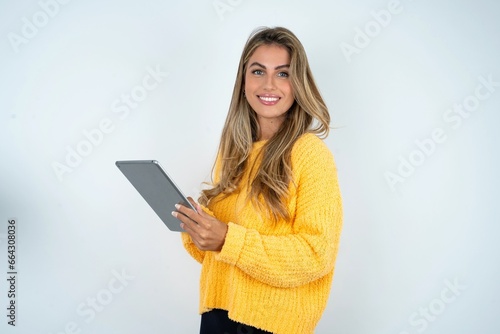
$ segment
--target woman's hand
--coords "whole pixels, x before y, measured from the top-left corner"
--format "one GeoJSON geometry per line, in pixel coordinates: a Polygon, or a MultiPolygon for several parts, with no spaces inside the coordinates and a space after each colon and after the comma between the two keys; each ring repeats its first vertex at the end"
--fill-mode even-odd
{"type": "Polygon", "coordinates": [[[203,211],[202,207],[198,204],[190,197],[187,198],[196,209],[194,212],[192,209],[182,205],[176,204],[176,211],[172,211],[172,215],[176,218],[181,221],[181,228],[185,230],[190,236],[197,248],[204,251],[220,251],[224,243],[228,227],[225,223],[221,222],[215,218],[203,211]]]}

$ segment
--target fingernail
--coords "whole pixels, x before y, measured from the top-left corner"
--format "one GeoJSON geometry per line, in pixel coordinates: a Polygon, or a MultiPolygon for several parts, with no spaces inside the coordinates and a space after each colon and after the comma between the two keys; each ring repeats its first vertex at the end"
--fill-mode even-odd
{"type": "Polygon", "coordinates": [[[173,216],[177,218],[177,212],[173,211],[171,212],[172,216],[173,216]]]}
{"type": "Polygon", "coordinates": [[[179,204],[175,204],[175,208],[178,209],[180,208],[180,205],[179,204]]]}

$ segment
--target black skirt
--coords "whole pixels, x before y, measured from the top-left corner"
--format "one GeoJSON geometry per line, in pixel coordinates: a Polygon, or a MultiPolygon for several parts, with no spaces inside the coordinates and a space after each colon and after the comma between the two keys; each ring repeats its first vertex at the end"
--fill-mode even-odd
{"type": "Polygon", "coordinates": [[[272,334],[272,333],[262,330],[256,328],[251,326],[242,324],[234,321],[228,318],[228,312],[224,310],[216,309],[211,310],[202,314],[200,330],[200,334],[272,334]]]}

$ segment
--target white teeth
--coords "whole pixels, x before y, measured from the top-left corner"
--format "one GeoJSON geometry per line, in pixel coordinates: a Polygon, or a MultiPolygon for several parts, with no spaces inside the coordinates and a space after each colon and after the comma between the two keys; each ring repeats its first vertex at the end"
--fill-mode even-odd
{"type": "Polygon", "coordinates": [[[274,102],[279,100],[279,97],[265,97],[259,96],[260,99],[265,101],[268,102],[274,102]]]}

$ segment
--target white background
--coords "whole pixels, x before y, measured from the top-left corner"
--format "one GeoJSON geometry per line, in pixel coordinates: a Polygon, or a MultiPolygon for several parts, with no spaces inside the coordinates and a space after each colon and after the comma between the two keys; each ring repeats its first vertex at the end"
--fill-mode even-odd
{"type": "Polygon", "coordinates": [[[232,92],[238,60],[247,37],[256,26],[285,26],[295,32],[305,47],[316,81],[331,111],[334,129],[326,140],[336,159],[344,203],[344,226],[331,296],[316,333],[366,334],[461,333],[496,334],[500,328],[499,207],[499,171],[500,41],[500,4],[494,0],[458,1],[402,0],[392,6],[389,1],[243,1],[239,0],[161,1],[68,1],[26,1],[0,2],[0,249],[0,268],[7,273],[7,219],[17,217],[18,271],[17,327],[7,326],[7,281],[0,280],[1,333],[197,333],[199,325],[198,306],[199,265],[185,253],[178,234],[168,231],[113,164],[118,159],[158,159],[186,193],[196,197],[202,183],[209,175],[232,92]],[[136,95],[138,104],[125,115],[123,95],[136,95]],[[451,110],[455,104],[465,104],[472,110],[465,119],[451,110]],[[81,160],[65,161],[72,150],[82,152],[81,160]],[[90,314],[92,297],[101,302],[93,318],[90,314]],[[150,79],[148,69],[162,72],[158,82],[150,79]],[[147,91],[142,88],[144,78],[155,87],[147,91]],[[399,175],[392,187],[386,175],[399,175]],[[481,80],[495,81],[488,91],[481,80]],[[118,272],[126,276],[124,283],[115,280],[118,272]],[[108,121],[102,136],[95,130],[108,121]],[[439,142],[429,142],[437,130],[439,142]],[[474,98],[478,86],[483,99],[474,98]],[[93,134],[93,145],[84,135],[93,134]],[[67,167],[58,173],[54,165],[67,167]],[[393,9],[390,17],[380,14],[393,9]]]}

